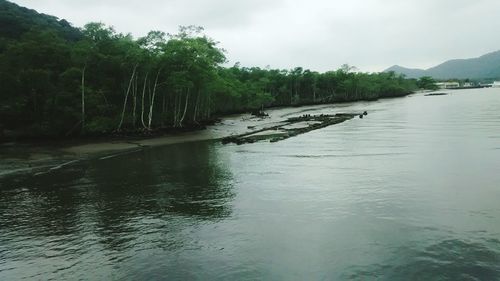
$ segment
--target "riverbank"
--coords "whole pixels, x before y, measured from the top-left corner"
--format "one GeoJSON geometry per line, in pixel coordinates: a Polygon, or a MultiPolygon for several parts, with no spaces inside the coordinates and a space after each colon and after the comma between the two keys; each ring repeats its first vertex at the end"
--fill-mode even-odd
{"type": "Polygon", "coordinates": [[[173,128],[157,129],[150,131],[125,131],[118,133],[99,136],[89,136],[81,138],[22,138],[18,141],[14,140],[0,142],[0,157],[5,147],[22,145],[35,148],[42,151],[46,149],[78,155],[82,155],[112,151],[123,150],[140,147],[167,145],[171,144],[194,141],[200,141],[214,139],[221,139],[232,135],[248,133],[252,129],[257,126],[272,126],[284,121],[293,114],[298,114],[318,109],[331,108],[340,108],[360,103],[371,102],[379,100],[408,97],[409,95],[428,91],[417,91],[401,96],[381,98],[373,100],[350,101],[334,103],[315,103],[292,106],[270,107],[264,110],[270,116],[256,116],[250,113],[237,113],[220,116],[209,121],[196,125],[179,128],[173,128]]]}
{"type": "Polygon", "coordinates": [[[303,112],[315,111],[324,109],[341,107],[354,103],[345,103],[336,105],[331,104],[300,106],[302,107],[279,107],[266,109],[266,113],[270,116],[261,117],[253,115],[249,113],[228,115],[220,118],[218,122],[214,122],[210,125],[204,125],[203,128],[195,128],[188,130],[180,130],[161,133],[161,131],[150,134],[131,134],[113,135],[108,137],[62,140],[44,140],[40,142],[35,140],[30,141],[12,142],[4,143],[0,145],[0,156],[6,156],[2,158],[40,159],[52,154],[58,155],[65,154],[71,154],[77,156],[85,156],[91,154],[111,152],[137,148],[166,145],[180,143],[206,140],[219,139],[233,135],[243,134],[261,128],[280,124],[289,117],[295,115],[300,116],[303,112]],[[17,147],[22,148],[19,152],[17,147]]]}
{"type": "Polygon", "coordinates": [[[293,107],[271,108],[265,111],[270,116],[264,117],[257,117],[250,114],[236,114],[223,117],[215,124],[207,126],[204,130],[198,130],[172,133],[159,136],[148,137],[144,136],[124,136],[120,138],[114,137],[110,139],[93,139],[58,141],[28,142],[13,142],[0,144],[0,176],[21,172],[39,173],[81,160],[92,158],[104,158],[148,148],[183,143],[221,139],[225,137],[244,134],[270,127],[278,126],[291,117],[296,117],[306,114],[327,114],[345,112],[350,112],[352,105],[362,105],[363,102],[293,107]]]}
{"type": "Polygon", "coordinates": [[[111,137],[107,139],[56,140],[10,142],[0,144],[0,177],[12,174],[25,173],[44,173],[65,165],[91,158],[105,158],[147,148],[182,143],[220,139],[232,135],[241,134],[254,128],[262,126],[270,126],[289,116],[312,110],[331,108],[332,105],[280,108],[267,110],[269,117],[263,118],[256,117],[249,114],[236,114],[223,117],[218,123],[208,126],[203,130],[198,130],[168,134],[160,136],[133,136],[111,137]]]}
{"type": "Polygon", "coordinates": [[[267,117],[257,117],[249,113],[224,116],[215,124],[206,126],[204,130],[182,131],[161,135],[145,136],[135,135],[111,136],[107,138],[101,138],[51,141],[13,142],[0,144],[0,176],[19,172],[42,173],[48,169],[53,169],[68,164],[87,159],[112,157],[144,149],[174,144],[222,139],[229,136],[236,136],[282,125],[291,117],[299,117],[305,114],[313,115],[347,113],[359,113],[365,111],[367,106],[381,101],[361,101],[330,104],[312,105],[297,107],[278,107],[266,109],[267,117]]]}
{"type": "Polygon", "coordinates": [[[120,140],[104,141],[93,142],[67,146],[61,149],[62,152],[78,155],[84,155],[145,147],[151,147],[181,143],[209,140],[221,139],[225,137],[247,133],[262,128],[280,124],[287,118],[294,115],[300,115],[305,112],[331,108],[335,105],[313,105],[313,106],[274,108],[265,111],[270,116],[262,117],[255,116],[249,113],[229,115],[221,118],[219,122],[208,126],[203,130],[199,130],[166,134],[162,136],[148,137],[143,138],[137,137],[126,137],[120,140]]]}

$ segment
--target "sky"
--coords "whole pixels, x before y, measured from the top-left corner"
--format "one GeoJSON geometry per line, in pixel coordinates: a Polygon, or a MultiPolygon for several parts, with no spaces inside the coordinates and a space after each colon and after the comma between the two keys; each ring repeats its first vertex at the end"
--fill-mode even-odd
{"type": "Polygon", "coordinates": [[[207,35],[220,42],[220,47],[225,48],[229,66],[239,62],[243,66],[253,66],[286,69],[298,66],[317,71],[334,70],[347,63],[361,71],[372,72],[381,71],[395,64],[413,68],[429,68],[450,59],[475,57],[500,49],[500,1],[496,0],[312,0],[305,1],[289,0],[143,0],[139,1],[111,0],[10,0],[15,3],[67,20],[79,28],[89,22],[102,22],[113,27],[120,33],[130,33],[136,37],[144,36],[149,30],[159,30],[169,33],[175,33],[180,25],[192,25],[203,26],[207,35]]]}

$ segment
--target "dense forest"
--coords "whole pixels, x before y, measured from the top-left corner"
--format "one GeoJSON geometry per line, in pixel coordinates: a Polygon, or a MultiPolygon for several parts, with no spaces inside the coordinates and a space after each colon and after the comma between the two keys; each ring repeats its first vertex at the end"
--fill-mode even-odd
{"type": "Polygon", "coordinates": [[[427,83],[404,78],[393,73],[357,73],[353,67],[346,65],[335,71],[320,73],[298,67],[290,70],[264,69],[256,67],[226,66],[225,52],[214,39],[205,36],[201,27],[180,27],[176,34],[169,34],[159,31],[152,31],[142,38],[135,38],[128,34],[117,33],[114,29],[99,23],[90,23],[81,28],[74,28],[68,22],[21,7],[7,1],[0,0],[0,132],[28,136],[66,136],[104,134],[115,132],[149,131],[161,128],[178,128],[202,125],[220,114],[249,111],[272,106],[286,106],[366,100],[406,95],[421,86],[426,87],[427,83]]]}

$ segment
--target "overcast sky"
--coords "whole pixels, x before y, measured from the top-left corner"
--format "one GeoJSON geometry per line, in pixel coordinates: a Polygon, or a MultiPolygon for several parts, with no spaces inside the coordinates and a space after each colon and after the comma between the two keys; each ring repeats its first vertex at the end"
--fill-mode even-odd
{"type": "Polygon", "coordinates": [[[205,27],[206,33],[218,41],[228,51],[227,56],[231,65],[238,61],[244,66],[254,66],[278,68],[289,68],[297,66],[319,71],[336,69],[345,62],[363,71],[381,71],[395,64],[411,67],[430,67],[452,58],[465,58],[474,57],[500,49],[500,1],[496,0],[312,0],[305,1],[289,0],[143,0],[139,1],[111,0],[12,0],[17,4],[65,19],[79,27],[90,21],[100,21],[113,26],[120,32],[141,36],[153,29],[175,34],[179,25],[197,25],[205,27]]]}

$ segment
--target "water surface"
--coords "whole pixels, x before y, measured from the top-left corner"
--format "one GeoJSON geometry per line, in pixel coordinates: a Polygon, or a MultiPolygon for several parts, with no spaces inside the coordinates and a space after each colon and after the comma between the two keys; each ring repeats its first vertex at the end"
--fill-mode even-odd
{"type": "Polygon", "coordinates": [[[222,146],[216,140],[152,148],[113,157],[97,157],[63,166],[46,173],[24,173],[0,177],[0,280],[44,279],[141,280],[499,280],[500,273],[500,89],[455,91],[447,96],[426,97],[420,94],[405,98],[341,105],[327,109],[323,107],[309,113],[324,113],[369,111],[368,119],[356,119],[280,142],[222,146]]]}

